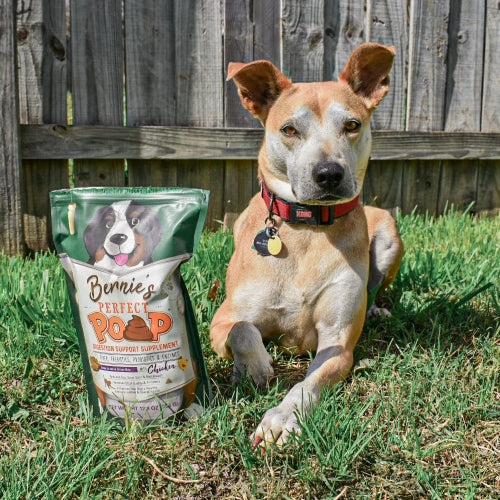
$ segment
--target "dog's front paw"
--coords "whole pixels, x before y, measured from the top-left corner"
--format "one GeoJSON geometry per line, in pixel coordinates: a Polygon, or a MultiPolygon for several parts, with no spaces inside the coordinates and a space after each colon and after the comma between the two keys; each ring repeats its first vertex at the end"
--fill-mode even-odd
{"type": "Polygon", "coordinates": [[[234,363],[233,372],[231,379],[232,383],[237,384],[243,376],[247,375],[252,378],[256,385],[265,385],[269,377],[274,374],[272,366],[272,358],[267,351],[263,343],[259,330],[252,324],[248,322],[239,322],[234,325],[229,335],[227,343],[233,354],[234,363]]]}
{"type": "Polygon", "coordinates": [[[239,383],[242,377],[246,375],[250,377],[256,385],[261,386],[266,385],[268,380],[274,373],[272,365],[272,358],[264,348],[258,352],[250,353],[247,354],[243,357],[235,357],[231,382],[235,385],[239,383]]]}
{"type": "Polygon", "coordinates": [[[375,303],[373,303],[368,310],[366,315],[367,319],[372,319],[376,317],[390,317],[392,316],[391,312],[387,309],[382,307],[383,308],[379,308],[375,303]]]}
{"type": "Polygon", "coordinates": [[[264,447],[268,444],[275,443],[278,447],[284,444],[291,434],[301,434],[301,429],[298,423],[295,412],[283,407],[283,404],[273,408],[266,412],[261,422],[254,433],[251,436],[252,446],[255,450],[258,446],[264,447]]]}

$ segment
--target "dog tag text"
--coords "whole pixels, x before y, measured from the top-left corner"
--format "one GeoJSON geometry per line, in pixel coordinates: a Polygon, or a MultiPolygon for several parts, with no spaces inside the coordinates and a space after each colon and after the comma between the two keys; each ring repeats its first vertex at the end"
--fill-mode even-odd
{"type": "Polygon", "coordinates": [[[280,238],[279,238],[277,230],[273,228],[268,227],[258,232],[255,237],[252,248],[256,250],[260,255],[267,256],[271,255],[276,256],[279,254],[282,248],[282,243],[280,238]]]}
{"type": "Polygon", "coordinates": [[[266,232],[266,228],[257,233],[254,239],[253,247],[260,255],[267,256],[271,255],[268,248],[269,237],[266,232]]]}

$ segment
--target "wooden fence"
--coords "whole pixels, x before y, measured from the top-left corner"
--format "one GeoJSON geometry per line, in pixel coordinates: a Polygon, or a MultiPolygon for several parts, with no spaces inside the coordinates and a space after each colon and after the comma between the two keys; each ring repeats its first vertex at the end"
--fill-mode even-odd
{"type": "Polygon", "coordinates": [[[260,126],[240,105],[233,83],[225,84],[225,69],[229,61],[271,60],[295,81],[335,79],[353,48],[363,41],[375,41],[396,46],[397,54],[391,77],[392,89],[374,117],[374,148],[364,190],[364,201],[407,213],[415,209],[440,214],[448,202],[462,208],[475,201],[475,212],[499,213],[500,197],[500,3],[494,0],[83,0],[0,0],[0,139],[0,248],[10,254],[47,249],[51,244],[48,192],[69,186],[154,185],[178,185],[208,188],[212,192],[207,223],[212,228],[224,219],[230,224],[258,188],[256,177],[256,157],[262,134],[260,126]]]}

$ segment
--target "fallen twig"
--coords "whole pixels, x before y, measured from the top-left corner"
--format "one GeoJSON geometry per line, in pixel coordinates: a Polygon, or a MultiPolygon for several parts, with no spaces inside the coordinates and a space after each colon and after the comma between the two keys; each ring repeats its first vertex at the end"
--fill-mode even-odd
{"type": "Polygon", "coordinates": [[[174,483],[179,484],[192,484],[201,482],[201,479],[195,479],[189,480],[176,478],[165,473],[157,466],[153,460],[143,455],[136,454],[141,458],[147,462],[153,469],[165,479],[174,483]]]}
{"type": "Polygon", "coordinates": [[[348,486],[345,486],[343,489],[333,500],[338,500],[344,496],[347,492],[348,490],[348,486]]]}

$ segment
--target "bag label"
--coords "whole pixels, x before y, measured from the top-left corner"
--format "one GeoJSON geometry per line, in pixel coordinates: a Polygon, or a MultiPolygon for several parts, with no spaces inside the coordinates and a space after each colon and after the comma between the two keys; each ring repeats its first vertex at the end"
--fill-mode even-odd
{"type": "Polygon", "coordinates": [[[93,379],[101,406],[107,408],[112,414],[123,418],[128,411],[135,418],[153,418],[178,411],[182,405],[185,398],[183,388],[196,378],[195,367],[190,355],[187,330],[185,320],[185,307],[180,281],[179,265],[189,256],[184,255],[155,262],[120,275],[62,255],[60,260],[75,284],[82,328],[93,379]]]}

